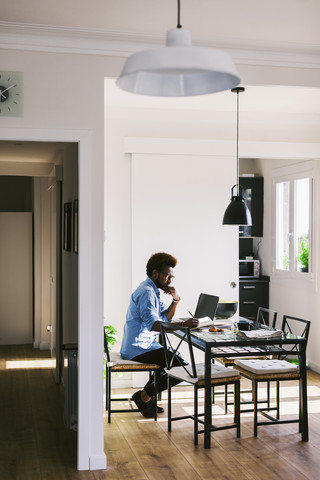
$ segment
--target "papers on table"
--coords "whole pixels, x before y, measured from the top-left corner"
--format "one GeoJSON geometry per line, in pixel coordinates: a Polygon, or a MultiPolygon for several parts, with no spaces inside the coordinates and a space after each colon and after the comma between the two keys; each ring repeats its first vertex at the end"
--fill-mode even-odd
{"type": "Polygon", "coordinates": [[[257,330],[242,331],[238,331],[237,334],[238,337],[255,338],[255,339],[262,338],[269,338],[281,336],[283,332],[281,330],[275,329],[277,330],[261,329],[255,329],[257,330]]]}
{"type": "Polygon", "coordinates": [[[213,321],[208,317],[204,317],[199,319],[199,324],[196,328],[201,329],[207,327],[214,326],[217,328],[225,329],[232,328],[232,327],[234,323],[232,320],[225,319],[216,319],[216,317],[213,321]]]}
{"type": "Polygon", "coordinates": [[[205,317],[198,319],[199,321],[199,323],[197,327],[194,328],[201,328],[208,327],[213,325],[213,322],[211,318],[209,317],[205,317]]]}
{"type": "Polygon", "coordinates": [[[235,322],[237,321],[230,319],[216,319],[215,317],[213,324],[214,322],[214,326],[218,328],[232,328],[235,322]]]}
{"type": "MultiPolygon", "coordinates": [[[[198,326],[193,328],[195,328],[200,329],[212,326],[214,325],[215,327],[225,329],[232,328],[235,322],[235,320],[229,319],[216,319],[215,317],[213,321],[210,317],[206,316],[207,317],[198,318],[199,322],[198,326]]],[[[191,317],[185,317],[183,318],[177,318],[172,320],[172,323],[184,321],[191,317]]]]}

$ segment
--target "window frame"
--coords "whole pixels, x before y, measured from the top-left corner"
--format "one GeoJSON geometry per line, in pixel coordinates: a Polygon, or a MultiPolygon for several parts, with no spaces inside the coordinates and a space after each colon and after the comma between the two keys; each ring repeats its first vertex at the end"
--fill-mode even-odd
{"type": "MultiPolygon", "coordinates": [[[[316,169],[314,161],[306,161],[301,163],[293,164],[283,167],[275,169],[272,173],[272,196],[273,204],[272,229],[273,233],[272,244],[272,273],[274,277],[288,279],[292,279],[304,281],[310,281],[315,279],[315,247],[316,243],[315,232],[316,232],[315,225],[316,214],[315,209],[316,175],[316,169]],[[309,222],[310,226],[309,241],[309,268],[307,272],[296,271],[295,239],[295,233],[293,235],[293,244],[292,246],[294,258],[290,261],[288,270],[284,270],[276,268],[277,254],[277,221],[276,214],[277,210],[276,197],[276,188],[279,183],[288,181],[290,184],[290,196],[292,191],[295,196],[295,180],[310,178],[310,203],[309,222]]],[[[295,232],[295,222],[294,218],[295,214],[295,208],[292,208],[293,204],[290,197],[290,209],[289,213],[290,221],[290,231],[295,232]]]]}

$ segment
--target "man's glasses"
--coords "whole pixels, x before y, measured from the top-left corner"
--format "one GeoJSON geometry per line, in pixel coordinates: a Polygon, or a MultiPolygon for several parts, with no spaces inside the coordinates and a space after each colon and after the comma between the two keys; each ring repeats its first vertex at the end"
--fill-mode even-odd
{"type": "Polygon", "coordinates": [[[174,279],[176,277],[173,275],[171,275],[165,272],[160,272],[161,274],[165,276],[165,280],[168,280],[169,278],[170,281],[174,279]]]}

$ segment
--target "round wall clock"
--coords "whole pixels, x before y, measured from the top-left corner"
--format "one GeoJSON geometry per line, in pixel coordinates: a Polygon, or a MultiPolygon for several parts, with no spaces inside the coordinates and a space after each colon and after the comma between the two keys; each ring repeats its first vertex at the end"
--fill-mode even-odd
{"type": "Polygon", "coordinates": [[[23,76],[22,72],[0,71],[0,117],[15,116],[23,116],[23,76]]]}

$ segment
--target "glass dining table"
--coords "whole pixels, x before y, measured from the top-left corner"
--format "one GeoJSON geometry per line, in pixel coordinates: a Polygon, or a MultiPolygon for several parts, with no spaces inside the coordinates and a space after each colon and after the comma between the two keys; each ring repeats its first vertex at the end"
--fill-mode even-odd
{"type": "MultiPolygon", "coordinates": [[[[289,354],[298,357],[300,370],[299,393],[300,428],[301,436],[303,441],[308,441],[308,422],[307,399],[306,346],[306,338],[286,333],[280,335],[260,338],[249,338],[244,335],[239,334],[231,329],[226,329],[222,332],[210,332],[208,328],[194,329],[190,331],[193,346],[198,349],[204,352],[205,374],[204,419],[204,448],[211,448],[212,402],[211,373],[211,363],[215,358],[235,356],[240,357],[262,357],[273,355],[289,354]]],[[[271,332],[275,332],[273,328],[255,323],[254,328],[260,328],[271,332]]],[[[181,333],[178,329],[174,332],[177,337],[183,338],[181,333]]]]}

